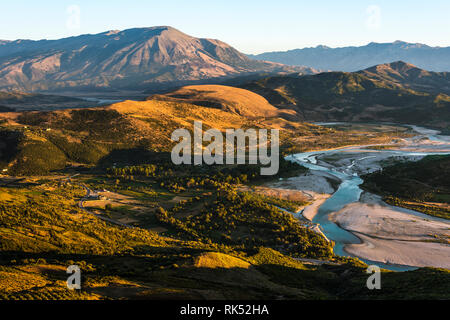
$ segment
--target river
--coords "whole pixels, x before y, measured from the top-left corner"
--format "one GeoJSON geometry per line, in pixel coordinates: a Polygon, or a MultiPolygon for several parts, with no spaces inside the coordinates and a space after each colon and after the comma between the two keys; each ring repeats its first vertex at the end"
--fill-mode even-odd
{"type": "MultiPolygon", "coordinates": [[[[340,183],[338,188],[319,208],[312,222],[319,224],[320,228],[327,238],[335,242],[334,253],[341,256],[355,256],[369,264],[374,264],[387,269],[398,271],[414,270],[416,266],[405,265],[369,260],[363,257],[352,254],[345,250],[348,245],[361,243],[361,239],[354,234],[342,228],[330,219],[330,215],[339,211],[350,204],[361,202],[361,195],[363,191],[359,186],[364,182],[360,177],[361,173],[371,172],[382,169],[382,161],[391,158],[400,157],[414,160],[418,160],[427,155],[438,154],[450,154],[450,136],[440,136],[438,131],[415,126],[410,126],[418,135],[408,140],[408,144],[393,150],[378,150],[368,149],[369,146],[355,146],[329,150],[308,152],[290,155],[285,159],[297,162],[313,171],[320,171],[325,172],[339,179],[340,183]]],[[[402,213],[431,220],[441,221],[444,219],[439,219],[406,209],[389,206],[385,204],[385,206],[402,213]]],[[[320,125],[335,125],[333,123],[320,125]]]]}

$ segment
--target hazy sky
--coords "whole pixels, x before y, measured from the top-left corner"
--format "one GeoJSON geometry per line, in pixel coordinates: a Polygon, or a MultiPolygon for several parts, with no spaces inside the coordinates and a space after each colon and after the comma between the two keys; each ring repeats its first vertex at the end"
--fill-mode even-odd
{"type": "Polygon", "coordinates": [[[99,33],[107,30],[169,25],[193,36],[219,39],[228,43],[244,53],[257,53],[315,46],[321,44],[333,47],[352,45],[362,45],[372,42],[391,42],[397,40],[425,43],[436,46],[450,46],[450,0],[406,0],[384,1],[346,0],[340,1],[322,0],[308,1],[296,0],[229,0],[225,1],[211,0],[207,1],[193,0],[160,1],[128,0],[124,1],[106,0],[54,0],[26,1],[22,0],[8,1],[2,0],[0,7],[0,39],[52,39],[88,33],[99,33]]]}

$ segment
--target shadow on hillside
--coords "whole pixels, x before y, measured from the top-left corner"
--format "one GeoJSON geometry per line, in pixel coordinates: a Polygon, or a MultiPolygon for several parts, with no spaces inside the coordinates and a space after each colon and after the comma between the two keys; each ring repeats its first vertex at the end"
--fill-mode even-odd
{"type": "MultiPolygon", "coordinates": [[[[250,300],[259,299],[285,299],[330,298],[329,294],[315,284],[316,277],[311,277],[313,271],[303,270],[276,265],[263,265],[262,268],[252,266],[248,268],[238,267],[196,267],[193,263],[192,258],[180,260],[174,252],[163,252],[149,256],[117,255],[113,256],[60,254],[56,253],[29,253],[9,251],[3,252],[0,261],[0,265],[18,268],[33,266],[29,272],[36,272],[43,275],[51,280],[66,280],[68,276],[65,271],[66,264],[72,263],[79,265],[82,271],[82,283],[96,283],[100,285],[89,286],[82,290],[115,299],[123,298],[130,299],[242,299],[250,300]],[[62,266],[57,269],[51,266],[62,266]],[[310,290],[315,287],[316,293],[310,290]]],[[[203,250],[194,250],[189,252],[193,258],[203,250]]]]}
{"type": "Polygon", "coordinates": [[[147,164],[154,164],[171,163],[171,156],[169,152],[157,152],[145,149],[146,148],[132,148],[128,149],[113,150],[107,155],[100,159],[98,163],[98,167],[104,168],[108,167],[117,166],[127,166],[147,164]]]}
{"type": "MultiPolygon", "coordinates": [[[[183,258],[176,248],[165,248],[153,247],[150,255],[141,256],[125,255],[108,256],[84,254],[80,255],[51,253],[29,253],[13,251],[4,251],[0,257],[0,265],[12,267],[17,270],[25,266],[31,266],[27,273],[40,273],[50,280],[64,280],[68,278],[64,266],[68,263],[80,264],[82,271],[82,283],[88,284],[82,291],[101,295],[106,298],[118,299],[122,298],[151,300],[166,299],[211,299],[218,300],[243,299],[247,300],[262,299],[266,300],[343,299],[448,299],[450,282],[447,270],[427,268],[406,272],[382,272],[382,290],[369,290],[366,286],[367,275],[364,269],[347,265],[334,266],[327,265],[298,268],[269,263],[246,267],[208,267],[199,267],[194,265],[193,258],[205,250],[195,249],[189,250],[190,258],[183,258]]],[[[18,293],[28,294],[26,290],[18,293]]]]}

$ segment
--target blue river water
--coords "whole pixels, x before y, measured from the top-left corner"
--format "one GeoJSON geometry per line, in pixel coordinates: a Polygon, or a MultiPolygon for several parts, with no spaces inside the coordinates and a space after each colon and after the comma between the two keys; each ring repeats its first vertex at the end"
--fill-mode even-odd
{"type": "MultiPolygon", "coordinates": [[[[350,203],[358,202],[363,191],[359,186],[364,182],[352,169],[356,161],[358,161],[357,156],[352,164],[345,169],[321,165],[317,164],[317,157],[326,153],[355,152],[368,152],[362,147],[349,147],[333,150],[317,151],[294,154],[285,158],[288,160],[297,162],[312,170],[316,170],[323,171],[340,179],[341,183],[335,193],[322,204],[319,209],[312,222],[319,224],[320,228],[327,238],[334,241],[335,245],[333,249],[335,254],[342,256],[352,256],[344,250],[345,245],[361,243],[360,239],[352,233],[339,227],[338,225],[329,219],[330,214],[340,210],[350,203]]],[[[370,152],[379,152],[388,153],[394,156],[422,156],[434,154],[449,154],[441,152],[424,152],[393,150],[370,150],[370,152]]],[[[395,271],[404,271],[416,269],[417,267],[391,264],[367,260],[359,257],[358,258],[370,265],[378,265],[379,267],[395,271]]],[[[449,137],[439,136],[436,131],[418,127],[412,128],[431,141],[435,141],[449,143],[449,137]]],[[[413,212],[412,214],[422,215],[424,214],[413,212]]],[[[358,160],[369,158],[366,157],[358,160]]]]}

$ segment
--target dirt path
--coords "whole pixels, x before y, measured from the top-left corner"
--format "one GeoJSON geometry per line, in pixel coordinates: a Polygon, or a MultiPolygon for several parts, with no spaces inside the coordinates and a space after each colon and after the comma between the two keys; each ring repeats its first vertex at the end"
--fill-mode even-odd
{"type": "Polygon", "coordinates": [[[86,190],[86,194],[79,202],[79,207],[85,212],[96,217],[97,218],[110,223],[121,226],[127,228],[135,228],[135,227],[109,218],[98,214],[96,214],[88,210],[84,207],[84,203],[89,197],[91,193],[91,190],[84,184],[79,184],[86,190]]]}

